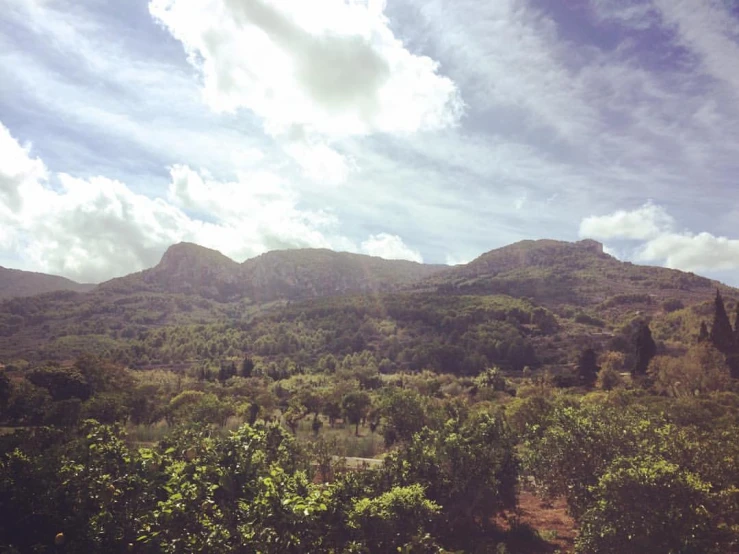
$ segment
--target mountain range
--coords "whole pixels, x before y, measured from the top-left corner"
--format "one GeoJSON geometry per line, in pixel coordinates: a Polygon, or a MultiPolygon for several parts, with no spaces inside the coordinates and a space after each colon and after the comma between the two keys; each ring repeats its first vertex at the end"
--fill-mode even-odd
{"type": "MultiPolygon", "coordinates": [[[[469,323],[488,316],[510,322],[510,328],[495,330],[497,343],[522,339],[554,360],[564,344],[570,346],[616,335],[636,317],[655,318],[657,331],[664,340],[684,341],[693,334],[718,288],[734,308],[737,290],[710,279],[682,271],[624,263],[604,252],[601,244],[591,240],[573,242],[540,240],[520,242],[485,253],[467,264],[455,266],[432,265],[317,249],[273,251],[239,263],[216,251],[187,242],[170,246],[157,266],[94,286],[80,285],[62,278],[9,270],[0,271],[0,289],[7,298],[0,302],[0,361],[14,355],[25,358],[68,357],[89,350],[106,355],[127,350],[129,360],[144,352],[136,344],[150,339],[153,330],[196,325],[236,325],[244,329],[265,318],[286,324],[297,334],[307,332],[297,323],[305,312],[342,322],[349,313],[364,313],[364,320],[351,319],[356,336],[370,317],[376,325],[393,325],[400,329],[410,320],[417,321],[400,336],[418,346],[430,339],[450,346],[466,339],[457,332],[441,332],[444,323],[484,307],[488,315],[471,316],[469,323]]],[[[175,357],[150,348],[150,358],[161,359],[175,357]]],[[[211,344],[208,357],[221,353],[222,346],[211,344]]],[[[339,332],[322,330],[321,340],[339,332]]]]}

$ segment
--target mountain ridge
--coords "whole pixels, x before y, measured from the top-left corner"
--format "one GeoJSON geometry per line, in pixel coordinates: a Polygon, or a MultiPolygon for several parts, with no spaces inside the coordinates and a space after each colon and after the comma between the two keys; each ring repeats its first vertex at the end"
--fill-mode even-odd
{"type": "Polygon", "coordinates": [[[71,359],[87,351],[141,364],[141,341],[150,341],[147,358],[154,361],[226,356],[252,349],[269,356],[278,356],[282,346],[289,349],[287,334],[271,345],[247,330],[265,327],[270,335],[285,327],[295,334],[309,333],[309,341],[326,341],[325,352],[347,355],[358,345],[376,345],[381,335],[395,344],[385,353],[399,365],[421,364],[429,348],[446,360],[458,359],[466,344],[475,344],[479,355],[473,367],[489,363],[528,364],[535,350],[542,363],[561,364],[578,348],[618,339],[635,319],[653,318],[659,340],[689,341],[709,312],[717,288],[734,308],[739,302],[739,290],[691,273],[623,262],[605,253],[599,242],[523,241],[487,252],[467,264],[453,267],[428,265],[318,249],[273,251],[238,263],[218,252],[192,244],[174,245],[155,267],[104,283],[87,293],[60,292],[0,302],[0,357],[71,359]],[[206,333],[208,325],[219,325],[218,336],[192,350],[190,333],[206,333]],[[164,353],[157,344],[183,333],[164,353]],[[224,336],[244,336],[224,348],[224,336]],[[468,325],[478,326],[474,334],[463,333],[468,325]],[[408,343],[413,353],[402,354],[408,343]],[[334,327],[339,320],[347,329],[334,327]]]}
{"type": "Polygon", "coordinates": [[[239,263],[217,251],[191,243],[179,243],[169,247],[158,264],[151,268],[102,283],[99,287],[102,291],[118,292],[145,291],[193,294],[222,301],[230,301],[247,297],[259,303],[283,298],[298,299],[337,294],[356,293],[385,292],[430,275],[446,267],[403,260],[393,260],[346,252],[337,252],[327,249],[298,249],[270,251],[239,263]]]}
{"type": "Polygon", "coordinates": [[[37,272],[27,271],[0,266],[0,300],[10,298],[32,296],[62,290],[66,291],[85,292],[92,290],[96,285],[79,283],[65,277],[37,272]]]}

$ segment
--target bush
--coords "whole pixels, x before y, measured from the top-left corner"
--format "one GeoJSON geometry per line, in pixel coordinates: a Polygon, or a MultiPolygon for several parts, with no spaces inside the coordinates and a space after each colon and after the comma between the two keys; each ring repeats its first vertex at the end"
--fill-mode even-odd
{"type": "Polygon", "coordinates": [[[683,309],[685,307],[682,301],[678,299],[669,299],[662,303],[663,310],[667,313],[669,313],[683,309]]]}
{"type": "Polygon", "coordinates": [[[725,552],[724,547],[718,547],[714,541],[710,511],[712,503],[709,484],[704,482],[697,476],[663,459],[645,456],[627,459],[616,459],[594,489],[594,501],[582,516],[576,552],[607,554],[638,553],[674,553],[699,552],[703,554],[725,552]]]}

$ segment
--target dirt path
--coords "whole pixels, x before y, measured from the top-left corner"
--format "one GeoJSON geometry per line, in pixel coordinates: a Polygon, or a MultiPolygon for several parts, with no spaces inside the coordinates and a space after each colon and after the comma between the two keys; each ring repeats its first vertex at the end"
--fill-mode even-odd
{"type": "Polygon", "coordinates": [[[563,553],[573,553],[574,541],[576,534],[576,525],[572,518],[568,515],[566,503],[562,498],[551,501],[543,499],[528,491],[521,491],[519,498],[519,506],[521,522],[529,525],[539,533],[542,538],[552,545],[552,552],[559,550],[563,553]]]}

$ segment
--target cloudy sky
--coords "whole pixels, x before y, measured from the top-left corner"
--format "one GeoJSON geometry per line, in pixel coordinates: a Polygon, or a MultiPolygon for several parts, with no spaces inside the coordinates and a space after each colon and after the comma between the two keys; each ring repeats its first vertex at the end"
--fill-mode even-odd
{"type": "Polygon", "coordinates": [[[734,0],[386,0],[4,0],[0,26],[0,265],[61,274],[80,281],[99,281],[154,265],[169,245],[186,239],[216,249],[239,261],[273,248],[322,247],[436,263],[463,263],[490,249],[526,238],[599,239],[620,259],[692,270],[739,285],[739,4],[734,0]]]}

